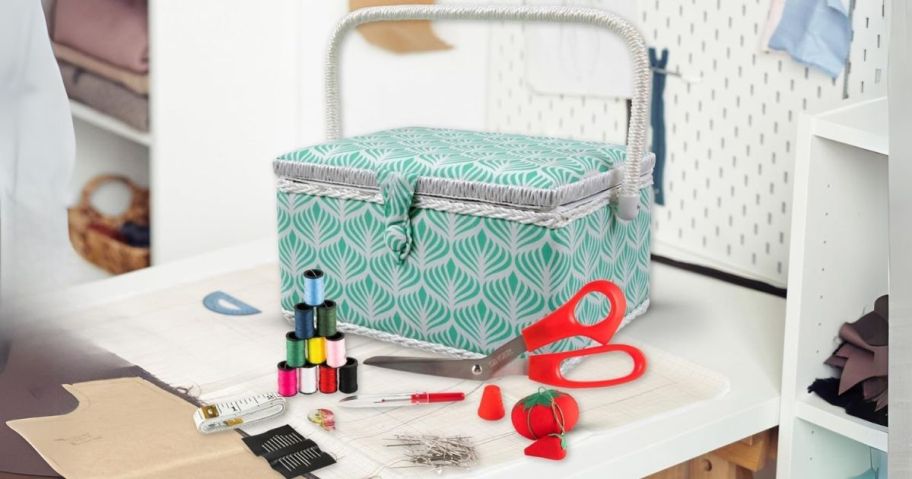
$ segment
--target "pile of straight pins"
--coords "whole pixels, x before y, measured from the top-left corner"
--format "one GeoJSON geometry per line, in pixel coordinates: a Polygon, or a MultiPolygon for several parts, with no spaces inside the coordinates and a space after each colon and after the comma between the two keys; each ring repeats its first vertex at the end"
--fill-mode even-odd
{"type": "Polygon", "coordinates": [[[478,462],[478,455],[470,437],[462,436],[455,436],[445,437],[433,435],[422,435],[398,434],[387,440],[396,442],[387,445],[387,447],[407,447],[406,459],[414,465],[400,467],[427,467],[435,469],[439,472],[445,467],[467,468],[478,462]]]}

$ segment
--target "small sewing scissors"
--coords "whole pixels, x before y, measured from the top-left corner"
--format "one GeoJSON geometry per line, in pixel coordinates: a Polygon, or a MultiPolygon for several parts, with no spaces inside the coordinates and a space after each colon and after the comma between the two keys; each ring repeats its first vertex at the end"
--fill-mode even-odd
{"type": "Polygon", "coordinates": [[[488,356],[480,359],[446,359],[411,357],[379,356],[366,359],[364,364],[415,373],[464,379],[485,380],[498,376],[519,374],[526,375],[533,381],[554,386],[572,388],[584,388],[607,387],[632,381],[640,377],[646,370],[646,357],[637,347],[624,344],[609,344],[625,315],[626,301],[623,293],[618,286],[608,280],[597,280],[584,285],[572,299],[550,314],[523,329],[520,335],[501,346],[488,356]],[[569,358],[595,355],[610,352],[624,352],[633,359],[633,369],[626,376],[594,381],[576,381],[565,378],[561,371],[561,364],[569,358]],[[576,320],[575,307],[589,293],[600,293],[608,298],[611,308],[608,316],[599,322],[588,326],[576,320]],[[530,355],[524,360],[517,360],[521,354],[532,351],[557,341],[576,336],[584,336],[596,341],[602,345],[564,352],[530,355]]]}

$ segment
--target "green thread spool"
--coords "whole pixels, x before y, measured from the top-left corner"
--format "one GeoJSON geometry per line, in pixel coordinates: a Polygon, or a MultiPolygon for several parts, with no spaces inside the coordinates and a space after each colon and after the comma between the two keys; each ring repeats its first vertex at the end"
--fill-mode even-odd
{"type": "Polygon", "coordinates": [[[326,338],[336,335],[336,302],[330,299],[326,299],[317,309],[317,336],[322,336],[326,338]]]}
{"type": "Polygon", "coordinates": [[[298,338],[294,331],[286,333],[286,362],[289,367],[302,367],[306,362],[306,344],[307,340],[298,338]]]}
{"type": "Polygon", "coordinates": [[[333,300],[326,300],[317,308],[317,335],[323,337],[330,337],[335,335],[337,331],[336,304],[333,300]]]}

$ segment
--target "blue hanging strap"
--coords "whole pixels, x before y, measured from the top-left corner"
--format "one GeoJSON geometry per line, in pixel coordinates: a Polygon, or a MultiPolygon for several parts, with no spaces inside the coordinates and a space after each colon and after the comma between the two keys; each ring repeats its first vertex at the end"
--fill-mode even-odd
{"type": "Polygon", "coordinates": [[[666,151],[666,139],[663,96],[666,80],[665,70],[668,62],[668,49],[662,49],[661,57],[657,57],[655,48],[649,47],[649,55],[650,65],[653,69],[652,82],[651,115],[652,150],[655,155],[654,179],[655,204],[664,205],[663,177],[666,151]]]}

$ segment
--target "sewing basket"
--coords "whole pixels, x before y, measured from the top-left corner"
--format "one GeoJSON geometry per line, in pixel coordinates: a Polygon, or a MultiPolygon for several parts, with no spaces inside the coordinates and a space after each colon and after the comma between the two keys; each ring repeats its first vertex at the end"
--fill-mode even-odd
{"type": "MultiPolygon", "coordinates": [[[[331,40],[326,65],[326,111],[329,142],[282,155],[273,162],[277,178],[279,246],[283,310],[288,316],[303,296],[304,270],[318,267],[326,272],[326,296],[335,299],[340,330],[465,358],[485,354],[518,335],[521,329],[562,305],[585,283],[603,277],[622,286],[628,303],[625,322],[642,313],[648,305],[653,156],[645,152],[649,73],[645,42],[637,30],[625,20],[603,10],[563,7],[471,7],[411,5],[354,10],[340,22],[331,40]],[[635,77],[627,147],[574,140],[428,128],[399,128],[351,138],[341,138],[338,74],[338,53],[343,37],[357,26],[371,21],[459,19],[566,22],[602,26],[620,35],[631,50],[635,77]]],[[[576,316],[586,324],[604,318],[608,302],[593,300],[578,307],[576,316]]],[[[565,350],[586,339],[576,338],[554,344],[552,350],[565,350]]]]}

